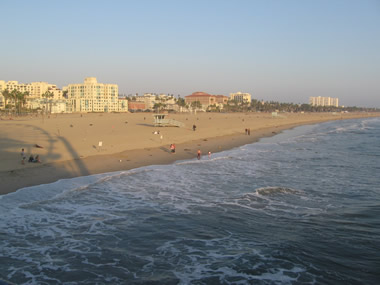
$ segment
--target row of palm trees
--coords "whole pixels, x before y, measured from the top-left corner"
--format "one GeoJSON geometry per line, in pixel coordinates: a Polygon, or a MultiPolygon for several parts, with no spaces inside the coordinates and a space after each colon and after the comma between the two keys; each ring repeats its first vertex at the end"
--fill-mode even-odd
{"type": "Polygon", "coordinates": [[[5,102],[5,108],[9,109],[10,108],[14,107],[18,113],[21,113],[21,111],[23,107],[26,102],[26,98],[29,94],[29,92],[22,92],[15,89],[11,91],[10,92],[7,88],[1,92],[4,98],[5,102]]]}
{"type": "Polygon", "coordinates": [[[308,104],[282,103],[284,102],[269,101],[265,102],[261,100],[252,99],[251,103],[243,102],[245,103],[240,103],[232,100],[223,106],[223,110],[229,112],[245,112],[249,111],[258,112],[340,112],[344,111],[353,112],[357,112],[361,111],[370,112],[379,111],[375,108],[351,107],[322,106],[315,106],[308,104]]]}
{"type": "MultiPolygon", "coordinates": [[[[220,111],[229,112],[341,112],[345,111],[350,112],[358,112],[362,111],[369,112],[377,112],[380,110],[376,108],[350,107],[320,106],[315,106],[308,104],[304,104],[288,103],[272,101],[267,101],[252,99],[252,102],[239,102],[235,100],[230,100],[221,108],[216,104],[208,106],[207,111],[210,112],[222,112],[220,111]]],[[[191,104],[187,104],[184,98],[179,97],[174,99],[178,106],[181,107],[194,110],[200,109],[203,107],[199,101],[191,102],[191,104]]],[[[159,102],[154,105],[153,109],[156,111],[161,111],[166,109],[167,105],[163,102],[159,102]]]]}
{"type": "MultiPolygon", "coordinates": [[[[0,93],[3,95],[5,103],[5,109],[9,109],[14,110],[20,115],[22,111],[26,102],[28,96],[30,95],[28,91],[22,92],[15,89],[11,91],[10,92],[7,88],[0,93]]],[[[54,95],[52,92],[48,91],[41,95],[44,99],[45,103],[45,111],[47,111],[47,107],[48,99],[53,97],[54,95]]]]}

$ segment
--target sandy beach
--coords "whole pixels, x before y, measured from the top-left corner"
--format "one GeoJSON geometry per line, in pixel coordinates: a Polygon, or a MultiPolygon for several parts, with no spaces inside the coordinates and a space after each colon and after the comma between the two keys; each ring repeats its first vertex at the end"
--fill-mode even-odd
{"type": "Polygon", "coordinates": [[[204,156],[209,152],[213,153],[254,142],[263,137],[271,136],[283,130],[306,124],[313,124],[326,121],[380,116],[378,113],[354,113],[334,114],[328,113],[294,114],[288,113],[280,114],[276,117],[266,113],[227,113],[170,114],[168,117],[184,123],[186,127],[154,127],[152,113],[100,114],[90,114],[64,114],[41,117],[3,117],[0,123],[0,155],[1,159],[0,168],[0,194],[5,194],[24,187],[54,182],[61,179],[136,168],[142,166],[156,164],[167,164],[177,160],[195,158],[199,148],[204,156]],[[41,163],[27,163],[30,155],[40,155],[41,163]],[[170,153],[169,145],[173,143],[177,145],[175,154],[170,153]],[[21,151],[24,147],[26,160],[23,165],[21,151]],[[246,135],[245,129],[250,129],[250,135],[246,135]],[[196,124],[196,130],[191,129],[196,124]]]}

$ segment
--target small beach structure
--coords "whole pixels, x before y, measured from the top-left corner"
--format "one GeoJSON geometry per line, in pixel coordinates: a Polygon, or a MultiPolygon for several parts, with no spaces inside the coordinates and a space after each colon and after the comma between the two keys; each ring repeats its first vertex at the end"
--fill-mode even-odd
{"type": "Polygon", "coordinates": [[[162,127],[169,126],[179,127],[183,127],[185,126],[184,123],[181,122],[173,119],[166,118],[166,114],[155,114],[153,115],[154,119],[154,126],[162,127]]]}

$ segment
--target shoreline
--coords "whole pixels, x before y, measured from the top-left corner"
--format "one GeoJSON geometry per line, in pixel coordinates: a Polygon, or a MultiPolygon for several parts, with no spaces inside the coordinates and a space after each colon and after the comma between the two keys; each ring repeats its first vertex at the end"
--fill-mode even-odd
{"type": "MultiPolygon", "coordinates": [[[[176,144],[176,154],[171,154],[169,148],[166,143],[151,147],[142,145],[142,148],[133,148],[133,144],[129,149],[112,153],[98,153],[84,157],[77,157],[73,159],[49,162],[39,164],[28,165],[24,168],[17,166],[17,168],[0,171],[0,180],[2,184],[0,195],[8,194],[22,188],[55,182],[62,179],[68,179],[76,177],[111,172],[130,170],[144,166],[170,164],[176,161],[196,158],[197,149],[201,149],[203,157],[207,158],[208,151],[214,153],[230,149],[259,141],[261,138],[273,136],[285,130],[304,125],[311,125],[336,120],[345,120],[350,119],[380,117],[379,113],[373,114],[358,114],[342,117],[325,116],[327,117],[316,116],[312,118],[305,118],[299,121],[285,120],[266,125],[262,124],[251,129],[251,134],[247,135],[242,131],[233,130],[228,133],[223,133],[219,136],[215,133],[210,133],[210,136],[194,136],[193,140],[185,139],[176,144]]],[[[174,133],[177,130],[169,130],[174,133]]]]}

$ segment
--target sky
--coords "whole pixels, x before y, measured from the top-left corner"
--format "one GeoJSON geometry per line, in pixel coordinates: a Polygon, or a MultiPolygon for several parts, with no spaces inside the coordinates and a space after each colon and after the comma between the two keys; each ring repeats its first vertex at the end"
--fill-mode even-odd
{"type": "Polygon", "coordinates": [[[249,92],[254,99],[298,103],[308,103],[310,96],[338,97],[340,105],[366,107],[380,107],[380,0],[230,0],[188,0],[138,0],[78,0],[72,1],[44,0],[0,0],[0,80],[14,80],[24,83],[43,81],[62,87],[72,83],[82,83],[85,77],[96,77],[100,83],[118,84],[120,94],[164,93],[185,96],[197,91],[227,95],[232,92],[249,92]]]}

